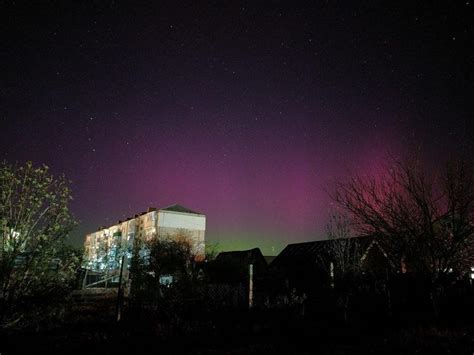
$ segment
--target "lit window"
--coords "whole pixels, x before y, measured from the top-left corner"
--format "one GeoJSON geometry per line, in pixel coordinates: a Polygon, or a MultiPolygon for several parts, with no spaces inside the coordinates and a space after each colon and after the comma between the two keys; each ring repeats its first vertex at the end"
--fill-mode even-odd
{"type": "Polygon", "coordinates": [[[162,285],[169,287],[173,282],[173,276],[171,275],[163,275],[159,277],[159,283],[162,285]]]}

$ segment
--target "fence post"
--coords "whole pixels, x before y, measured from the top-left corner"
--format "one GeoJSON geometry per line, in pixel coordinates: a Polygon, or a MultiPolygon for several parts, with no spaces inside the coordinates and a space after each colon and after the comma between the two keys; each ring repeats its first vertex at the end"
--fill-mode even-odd
{"type": "Polygon", "coordinates": [[[330,272],[331,284],[331,288],[334,288],[335,284],[334,286],[334,263],[332,262],[330,262],[330,272]]]}
{"type": "Polygon", "coordinates": [[[249,302],[249,309],[252,308],[253,304],[253,264],[249,264],[249,302]]]}

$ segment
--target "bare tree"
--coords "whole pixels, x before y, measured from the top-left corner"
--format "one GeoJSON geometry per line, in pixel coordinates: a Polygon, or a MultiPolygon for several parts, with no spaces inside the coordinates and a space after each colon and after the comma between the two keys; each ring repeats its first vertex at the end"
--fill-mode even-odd
{"type": "Polygon", "coordinates": [[[360,271],[361,265],[362,252],[360,246],[351,229],[349,220],[347,216],[340,214],[333,214],[330,218],[330,220],[326,227],[328,239],[333,240],[333,242],[329,244],[330,248],[329,253],[333,262],[334,262],[335,272],[341,275],[356,273],[360,271]]]}
{"type": "Polygon", "coordinates": [[[349,219],[344,215],[336,213],[332,215],[326,227],[328,239],[332,241],[327,244],[328,248],[327,252],[330,260],[330,269],[331,285],[334,290],[338,305],[342,309],[344,322],[348,322],[349,307],[350,301],[353,294],[360,284],[359,282],[361,269],[362,250],[359,242],[352,232],[349,219]]]}
{"type": "Polygon", "coordinates": [[[448,164],[443,174],[429,176],[419,164],[395,161],[382,177],[353,177],[347,182],[338,183],[334,198],[350,215],[359,231],[365,234],[376,234],[381,236],[380,242],[387,246],[391,257],[396,259],[402,272],[408,263],[413,271],[428,273],[436,279],[453,270],[466,273],[474,261],[473,235],[474,231],[473,215],[474,205],[474,179],[471,168],[463,161],[448,164]]]}
{"type": "Polygon", "coordinates": [[[465,275],[474,263],[474,177],[472,167],[465,161],[460,160],[448,163],[442,171],[429,174],[417,160],[409,161],[394,160],[381,176],[373,177],[353,176],[347,181],[337,183],[333,198],[349,215],[360,233],[378,235],[380,243],[401,272],[409,271],[429,278],[434,285],[438,285],[449,276],[454,274],[465,275]]]}

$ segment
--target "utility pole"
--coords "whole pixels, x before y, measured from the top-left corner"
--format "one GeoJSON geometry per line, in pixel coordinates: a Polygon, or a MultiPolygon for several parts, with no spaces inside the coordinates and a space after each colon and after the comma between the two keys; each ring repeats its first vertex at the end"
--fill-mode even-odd
{"type": "Polygon", "coordinates": [[[249,302],[249,308],[250,310],[253,306],[253,264],[249,264],[249,302]]]}
{"type": "Polygon", "coordinates": [[[122,307],[123,299],[123,289],[122,287],[123,269],[125,257],[125,254],[123,254],[122,257],[120,270],[119,279],[118,291],[117,298],[117,305],[116,318],[117,322],[119,322],[121,318],[122,307]]]}
{"type": "Polygon", "coordinates": [[[85,289],[87,285],[87,281],[88,273],[89,270],[87,269],[86,268],[85,273],[82,284],[82,289],[85,289]]]}

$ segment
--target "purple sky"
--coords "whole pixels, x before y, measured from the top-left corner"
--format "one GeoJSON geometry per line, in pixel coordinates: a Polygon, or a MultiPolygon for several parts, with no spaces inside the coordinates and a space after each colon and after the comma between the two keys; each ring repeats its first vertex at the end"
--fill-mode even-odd
{"type": "Polygon", "coordinates": [[[324,238],[324,227],[332,204],[326,192],[333,180],[343,178],[350,172],[374,174],[390,153],[398,157],[418,148],[432,162],[459,149],[472,149],[472,104],[473,43],[472,4],[462,2],[437,9],[405,2],[392,9],[371,1],[359,7],[323,2],[306,7],[250,5],[176,6],[169,4],[143,6],[112,2],[93,6],[9,4],[2,3],[1,33],[3,46],[1,60],[0,153],[10,162],[30,160],[49,165],[55,173],[65,173],[73,182],[73,211],[81,223],[71,239],[78,245],[84,233],[154,206],[163,207],[176,202],[206,214],[208,223],[207,238],[224,249],[260,246],[266,255],[275,253],[290,242],[324,238]]]}

